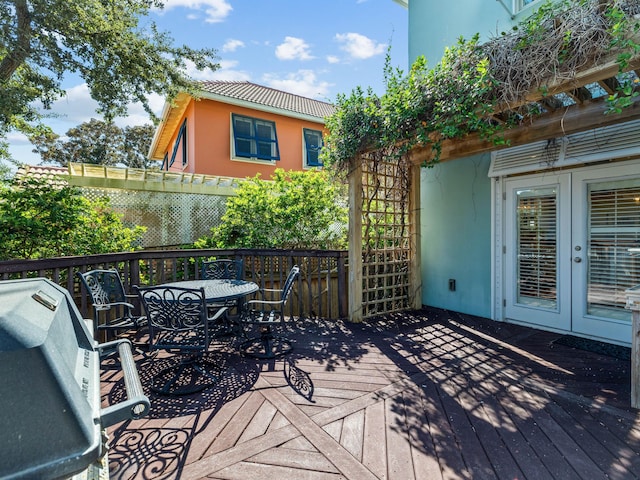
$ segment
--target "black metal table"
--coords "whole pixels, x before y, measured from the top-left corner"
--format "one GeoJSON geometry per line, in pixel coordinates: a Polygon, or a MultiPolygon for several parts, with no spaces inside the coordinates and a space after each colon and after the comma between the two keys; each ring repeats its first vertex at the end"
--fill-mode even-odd
{"type": "Polygon", "coordinates": [[[258,291],[259,287],[257,283],[242,280],[232,279],[201,279],[195,280],[180,281],[163,284],[161,285],[165,287],[200,288],[204,289],[205,296],[207,304],[216,305],[231,305],[235,303],[237,308],[237,317],[233,316],[225,316],[224,324],[220,325],[220,329],[214,333],[214,337],[224,337],[230,335],[236,335],[240,333],[240,325],[237,318],[240,315],[244,301],[244,297],[258,291]]]}
{"type": "Polygon", "coordinates": [[[256,283],[242,280],[228,279],[202,279],[200,280],[194,280],[180,281],[163,284],[161,286],[168,287],[195,288],[203,288],[204,290],[207,303],[213,303],[217,304],[228,303],[234,300],[240,300],[244,297],[259,290],[259,286],[256,283]]]}

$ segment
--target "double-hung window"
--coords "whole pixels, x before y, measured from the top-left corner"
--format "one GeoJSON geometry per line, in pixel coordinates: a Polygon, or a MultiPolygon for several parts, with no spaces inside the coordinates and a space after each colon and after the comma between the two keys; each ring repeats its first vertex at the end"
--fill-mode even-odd
{"type": "Polygon", "coordinates": [[[304,156],[304,166],[311,167],[322,166],[319,156],[321,150],[323,146],[323,140],[322,131],[304,128],[303,130],[304,142],[303,154],[304,156]]]}
{"type": "Polygon", "coordinates": [[[232,117],[232,125],[234,145],[234,157],[252,158],[272,161],[279,160],[279,152],[275,122],[233,114],[232,117]]]}

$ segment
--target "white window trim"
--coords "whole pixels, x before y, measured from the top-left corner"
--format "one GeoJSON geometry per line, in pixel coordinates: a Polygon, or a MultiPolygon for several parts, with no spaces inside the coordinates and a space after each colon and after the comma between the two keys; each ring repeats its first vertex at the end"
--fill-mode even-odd
{"type": "Polygon", "coordinates": [[[303,127],[302,130],[302,147],[303,169],[323,168],[323,164],[317,165],[309,165],[307,157],[307,148],[305,134],[305,130],[315,131],[320,133],[320,136],[323,142],[322,134],[322,130],[319,129],[317,130],[313,128],[303,127]]]}

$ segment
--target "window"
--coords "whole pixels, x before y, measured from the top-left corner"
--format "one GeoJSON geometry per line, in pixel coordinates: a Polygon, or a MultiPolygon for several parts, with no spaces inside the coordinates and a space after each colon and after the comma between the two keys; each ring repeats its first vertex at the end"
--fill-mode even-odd
{"type": "Polygon", "coordinates": [[[518,13],[519,12],[529,5],[537,2],[539,0],[515,0],[514,3],[514,13],[518,13]]]}
{"type": "Polygon", "coordinates": [[[179,131],[172,153],[171,157],[168,164],[168,167],[171,167],[177,159],[181,159],[182,167],[187,166],[186,124],[186,118],[179,131]]]}
{"type": "Polygon", "coordinates": [[[279,160],[279,151],[275,126],[275,122],[247,117],[232,114],[232,127],[234,143],[234,157],[256,158],[263,160],[279,160]]]}
{"type": "Polygon", "coordinates": [[[304,128],[303,130],[304,142],[303,154],[304,158],[304,165],[309,167],[314,166],[322,166],[319,156],[321,150],[323,146],[323,137],[321,131],[304,128]]]}

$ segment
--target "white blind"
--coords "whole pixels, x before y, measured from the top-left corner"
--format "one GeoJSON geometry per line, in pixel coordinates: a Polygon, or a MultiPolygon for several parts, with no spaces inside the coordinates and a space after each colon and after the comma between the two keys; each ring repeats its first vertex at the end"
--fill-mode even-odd
{"type": "Polygon", "coordinates": [[[556,187],[550,188],[517,191],[517,224],[518,246],[517,259],[518,303],[550,308],[557,306],[557,228],[556,187]]]}
{"type": "Polygon", "coordinates": [[[611,315],[612,311],[618,310],[621,317],[628,318],[628,312],[623,312],[626,301],[625,290],[640,283],[640,256],[629,250],[640,247],[640,178],[621,183],[611,184],[606,182],[591,184],[589,188],[589,217],[588,246],[589,250],[588,285],[588,313],[594,315],[611,315]]]}

